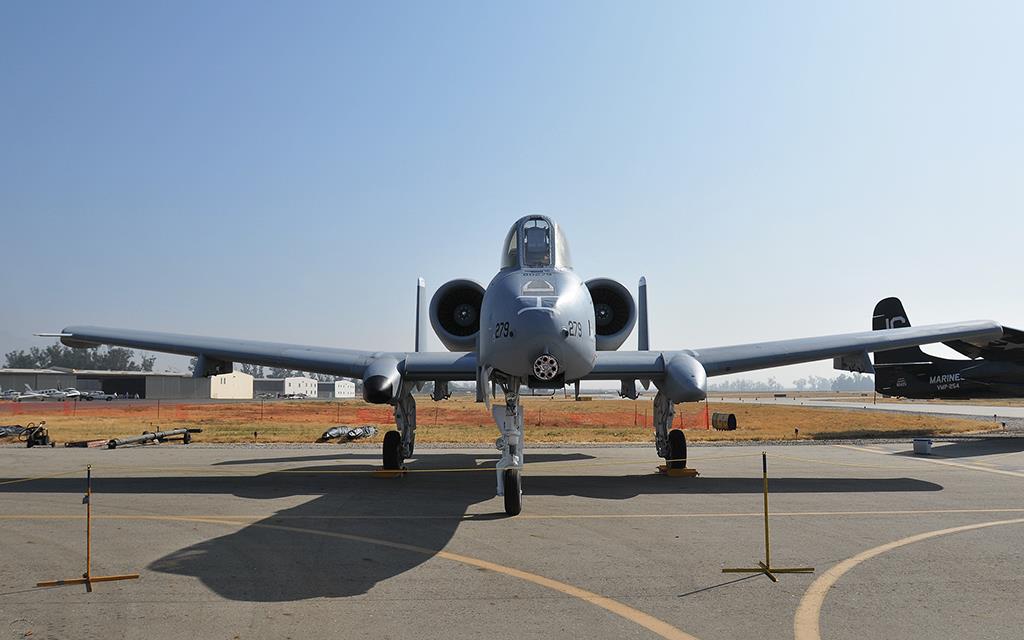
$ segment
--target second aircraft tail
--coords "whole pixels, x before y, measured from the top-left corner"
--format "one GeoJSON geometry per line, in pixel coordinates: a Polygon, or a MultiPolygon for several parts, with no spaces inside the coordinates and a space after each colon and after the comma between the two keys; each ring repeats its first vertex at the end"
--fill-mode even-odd
{"type": "MultiPolygon", "coordinates": [[[[878,302],[875,307],[872,319],[872,330],[880,330],[907,327],[911,326],[906,312],[901,301],[895,297],[888,297],[878,302]]],[[[928,362],[932,359],[918,347],[908,347],[900,349],[875,352],[874,361],[876,365],[883,364],[914,363],[928,362]]]]}

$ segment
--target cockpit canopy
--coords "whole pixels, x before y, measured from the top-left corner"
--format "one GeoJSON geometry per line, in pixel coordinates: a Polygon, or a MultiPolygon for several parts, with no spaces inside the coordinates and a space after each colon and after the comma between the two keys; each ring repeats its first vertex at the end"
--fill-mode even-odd
{"type": "Polygon", "coordinates": [[[509,230],[504,243],[501,268],[558,268],[571,269],[572,265],[567,242],[559,226],[543,216],[535,215],[522,218],[509,230]]]}

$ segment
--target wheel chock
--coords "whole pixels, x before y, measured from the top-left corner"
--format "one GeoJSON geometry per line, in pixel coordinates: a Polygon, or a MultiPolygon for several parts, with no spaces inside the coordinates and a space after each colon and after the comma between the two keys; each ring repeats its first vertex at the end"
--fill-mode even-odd
{"type": "Polygon", "coordinates": [[[676,468],[670,468],[666,465],[663,464],[658,466],[657,470],[659,474],[671,477],[695,477],[699,476],[699,472],[696,470],[688,467],[680,469],[676,468]]]}
{"type": "Polygon", "coordinates": [[[374,478],[380,478],[387,479],[403,477],[406,473],[406,467],[402,467],[399,469],[388,469],[381,467],[377,467],[370,475],[374,478]]]}

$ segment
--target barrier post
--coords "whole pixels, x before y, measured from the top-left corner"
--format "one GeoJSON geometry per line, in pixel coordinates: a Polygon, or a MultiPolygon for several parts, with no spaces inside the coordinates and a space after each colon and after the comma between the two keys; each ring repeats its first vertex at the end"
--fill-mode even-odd
{"type": "Polygon", "coordinates": [[[773,582],[779,582],[775,574],[792,573],[812,573],[816,570],[812,567],[779,568],[771,566],[770,547],[768,497],[768,481],[766,452],[762,452],[763,497],[764,515],[764,547],[765,558],[764,562],[758,562],[758,567],[730,568],[721,569],[723,573],[763,573],[773,582]]]}
{"type": "Polygon", "coordinates": [[[86,569],[81,578],[37,582],[36,587],[51,587],[84,584],[87,592],[92,592],[92,583],[134,579],[138,579],[140,574],[128,574],[104,576],[92,576],[91,571],[91,505],[92,501],[91,478],[91,464],[87,468],[87,483],[86,492],[82,502],[87,506],[86,521],[86,569]]]}

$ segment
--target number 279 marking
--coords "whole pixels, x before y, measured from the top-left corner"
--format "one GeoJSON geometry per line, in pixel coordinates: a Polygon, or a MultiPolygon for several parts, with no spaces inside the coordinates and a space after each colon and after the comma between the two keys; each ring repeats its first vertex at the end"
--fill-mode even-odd
{"type": "Polygon", "coordinates": [[[509,322],[498,322],[496,325],[494,337],[497,338],[495,339],[509,337],[510,333],[509,326],[509,322]]]}

